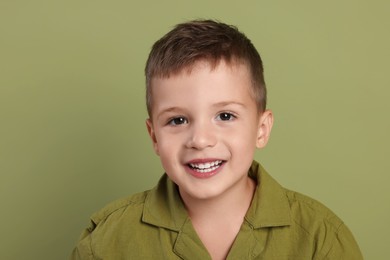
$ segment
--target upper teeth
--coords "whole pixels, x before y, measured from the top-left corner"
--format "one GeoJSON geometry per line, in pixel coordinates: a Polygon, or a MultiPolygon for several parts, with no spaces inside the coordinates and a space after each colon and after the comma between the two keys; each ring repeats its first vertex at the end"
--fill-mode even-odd
{"type": "Polygon", "coordinates": [[[213,167],[223,162],[221,160],[217,160],[217,161],[205,163],[190,163],[190,166],[194,168],[202,169],[206,169],[212,167],[213,167]]]}

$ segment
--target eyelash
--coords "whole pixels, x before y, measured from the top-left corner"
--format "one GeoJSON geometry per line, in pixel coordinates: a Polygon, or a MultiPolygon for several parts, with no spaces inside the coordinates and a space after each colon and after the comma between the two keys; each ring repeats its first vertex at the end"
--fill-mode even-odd
{"type": "Polygon", "coordinates": [[[170,119],[169,119],[167,124],[170,125],[175,126],[183,124],[188,123],[188,121],[185,117],[181,116],[177,116],[179,117],[174,117],[170,119]]]}
{"type": "MultiPolygon", "coordinates": [[[[179,117],[174,117],[169,119],[167,123],[167,125],[176,126],[189,123],[188,122],[188,119],[182,116],[177,116],[179,117]]],[[[238,117],[234,114],[230,112],[222,112],[218,114],[216,118],[219,121],[231,121],[237,118],[238,117]],[[223,115],[224,119],[222,117],[223,115]],[[226,118],[227,117],[229,118],[226,118]]]]}
{"type": "Polygon", "coordinates": [[[238,117],[234,114],[230,112],[222,112],[218,114],[217,118],[219,118],[219,120],[224,121],[231,121],[237,118],[238,117]],[[228,116],[229,118],[225,120],[221,118],[222,114],[224,116],[228,116]]]}

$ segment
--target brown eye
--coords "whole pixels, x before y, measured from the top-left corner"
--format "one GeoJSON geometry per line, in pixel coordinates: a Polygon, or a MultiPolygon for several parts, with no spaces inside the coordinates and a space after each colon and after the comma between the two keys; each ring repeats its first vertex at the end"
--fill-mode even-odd
{"type": "Polygon", "coordinates": [[[170,125],[179,125],[187,123],[187,119],[183,117],[175,117],[177,118],[173,118],[167,123],[170,125]]]}
{"type": "Polygon", "coordinates": [[[217,118],[219,119],[217,120],[225,121],[229,121],[235,118],[235,116],[234,115],[230,113],[224,112],[225,113],[220,113],[217,118]]]}

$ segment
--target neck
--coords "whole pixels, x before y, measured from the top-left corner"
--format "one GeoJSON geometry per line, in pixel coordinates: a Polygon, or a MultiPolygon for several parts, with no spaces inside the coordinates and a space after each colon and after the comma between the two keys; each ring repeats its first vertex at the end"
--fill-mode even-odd
{"type": "Polygon", "coordinates": [[[211,198],[203,199],[199,199],[191,197],[186,194],[180,193],[189,215],[192,220],[196,219],[201,220],[203,219],[207,221],[213,220],[217,221],[233,219],[241,218],[243,219],[251,203],[256,186],[255,181],[248,177],[242,180],[242,185],[237,185],[237,187],[232,187],[220,195],[211,198]]]}

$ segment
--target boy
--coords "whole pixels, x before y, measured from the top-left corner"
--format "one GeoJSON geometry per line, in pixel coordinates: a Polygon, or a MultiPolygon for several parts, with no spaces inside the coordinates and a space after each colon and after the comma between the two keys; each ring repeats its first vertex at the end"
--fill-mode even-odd
{"type": "Polygon", "coordinates": [[[266,147],[273,123],[272,111],[266,109],[266,92],[261,58],[249,39],[234,27],[210,20],[199,20],[180,24],[154,44],[146,65],[147,106],[149,117],[146,123],[154,148],[166,172],[154,189],[114,202],[93,216],[91,226],[85,230],[78,245],[73,252],[72,259],[352,259],[362,259],[359,248],[347,227],[328,209],[312,199],[285,189],[272,179],[258,163],[253,160],[255,149],[266,147]]]}

